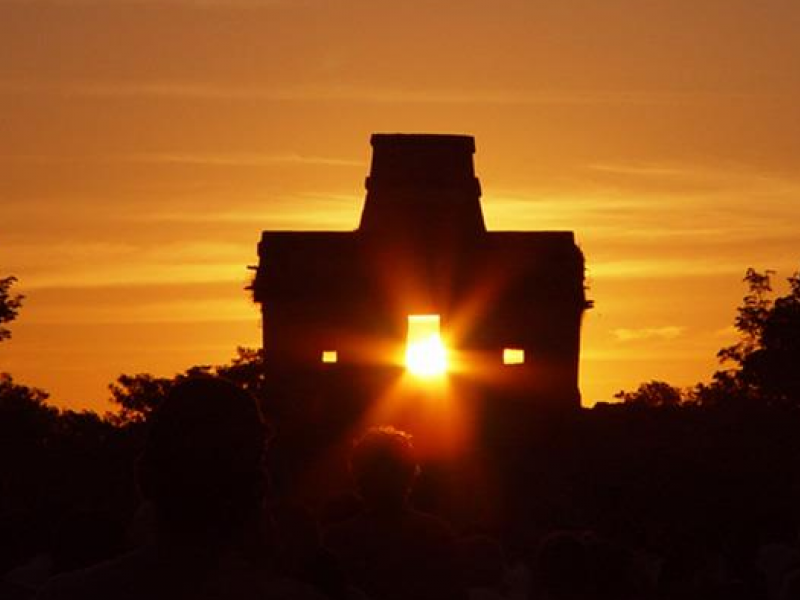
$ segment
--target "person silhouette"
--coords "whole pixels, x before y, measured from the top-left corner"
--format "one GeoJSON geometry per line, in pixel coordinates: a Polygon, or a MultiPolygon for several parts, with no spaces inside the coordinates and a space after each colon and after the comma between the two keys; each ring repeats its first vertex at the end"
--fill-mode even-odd
{"type": "Polygon", "coordinates": [[[263,460],[267,437],[256,403],[248,393],[226,380],[208,376],[193,376],[180,381],[173,386],[166,400],[153,415],[143,453],[137,465],[137,478],[143,498],[152,505],[155,530],[152,543],[131,553],[87,569],[57,577],[44,587],[38,598],[50,600],[115,598],[121,600],[147,599],[276,598],[312,599],[321,597],[303,584],[281,577],[275,568],[265,509],[266,476],[263,460]]]}
{"type": "Polygon", "coordinates": [[[455,538],[449,526],[438,518],[413,509],[408,500],[420,470],[410,434],[391,427],[373,427],[355,442],[350,459],[351,472],[365,509],[353,518],[331,526],[325,533],[325,544],[339,559],[351,581],[374,600],[391,600],[403,598],[428,599],[464,598],[464,592],[458,582],[455,559],[455,538]]]}

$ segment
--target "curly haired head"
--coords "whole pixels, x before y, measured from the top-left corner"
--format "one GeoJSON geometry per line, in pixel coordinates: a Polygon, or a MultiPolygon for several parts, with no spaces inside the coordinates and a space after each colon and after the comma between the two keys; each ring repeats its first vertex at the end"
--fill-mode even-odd
{"type": "Polygon", "coordinates": [[[361,493],[368,505],[379,507],[395,506],[404,504],[412,488],[419,469],[411,435],[392,426],[371,427],[354,444],[350,461],[351,471],[361,493]]]}

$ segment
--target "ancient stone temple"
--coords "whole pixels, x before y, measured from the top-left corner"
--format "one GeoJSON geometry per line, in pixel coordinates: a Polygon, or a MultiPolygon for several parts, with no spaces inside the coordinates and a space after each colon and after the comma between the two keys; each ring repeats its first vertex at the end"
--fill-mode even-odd
{"type": "Polygon", "coordinates": [[[393,378],[406,376],[409,369],[425,376],[444,376],[472,383],[499,396],[512,395],[536,404],[579,406],[578,372],[581,319],[585,308],[583,256],[570,231],[487,231],[480,203],[481,188],[473,167],[474,138],[458,135],[376,134],[372,138],[373,156],[360,223],[355,231],[264,231],[259,246],[260,261],[252,289],[263,314],[263,339],[268,381],[281,393],[291,394],[294,387],[306,390],[334,380],[360,384],[365,394],[375,394],[393,378]],[[414,358],[411,347],[419,329],[426,352],[414,358]]]}

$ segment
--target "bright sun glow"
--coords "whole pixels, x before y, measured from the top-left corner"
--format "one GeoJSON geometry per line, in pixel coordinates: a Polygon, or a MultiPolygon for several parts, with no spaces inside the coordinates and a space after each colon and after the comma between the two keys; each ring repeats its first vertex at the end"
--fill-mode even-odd
{"type": "Polygon", "coordinates": [[[406,353],[406,365],[409,371],[415,375],[422,377],[432,377],[441,375],[447,370],[447,362],[446,351],[439,332],[440,320],[439,315],[409,315],[408,320],[408,329],[406,353]]]}

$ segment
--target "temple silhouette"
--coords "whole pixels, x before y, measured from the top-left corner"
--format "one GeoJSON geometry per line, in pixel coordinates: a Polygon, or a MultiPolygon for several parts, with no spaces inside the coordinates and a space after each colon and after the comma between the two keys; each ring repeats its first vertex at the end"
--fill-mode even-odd
{"type": "Polygon", "coordinates": [[[258,249],[260,260],[253,284],[254,300],[261,305],[267,382],[277,394],[307,393],[316,387],[345,382],[368,398],[404,372],[403,355],[414,319],[422,319],[438,329],[447,347],[449,376],[469,381],[496,396],[517,396],[536,405],[579,407],[578,375],[581,321],[586,306],[583,256],[570,231],[487,231],[480,203],[481,187],[473,169],[474,138],[462,135],[374,134],[371,139],[373,154],[360,223],[355,231],[264,231],[258,249]]]}

